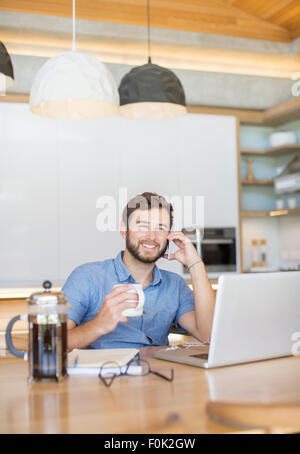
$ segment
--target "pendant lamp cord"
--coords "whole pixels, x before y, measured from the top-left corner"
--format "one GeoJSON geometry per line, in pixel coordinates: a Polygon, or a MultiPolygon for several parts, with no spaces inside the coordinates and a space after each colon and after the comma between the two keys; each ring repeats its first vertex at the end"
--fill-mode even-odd
{"type": "Polygon", "coordinates": [[[151,53],[150,36],[150,0],[147,0],[147,18],[148,36],[148,62],[150,65],[151,61],[151,53]]]}
{"type": "Polygon", "coordinates": [[[76,51],[76,32],[75,15],[75,0],[73,0],[73,24],[72,28],[73,32],[72,47],[72,51],[76,51]]]}

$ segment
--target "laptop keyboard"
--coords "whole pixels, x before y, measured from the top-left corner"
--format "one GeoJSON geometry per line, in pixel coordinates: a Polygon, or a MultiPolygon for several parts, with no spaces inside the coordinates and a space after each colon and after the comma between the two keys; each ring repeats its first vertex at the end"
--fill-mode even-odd
{"type": "Polygon", "coordinates": [[[190,355],[190,357],[193,357],[205,360],[208,360],[208,354],[196,354],[194,355],[190,355]]]}

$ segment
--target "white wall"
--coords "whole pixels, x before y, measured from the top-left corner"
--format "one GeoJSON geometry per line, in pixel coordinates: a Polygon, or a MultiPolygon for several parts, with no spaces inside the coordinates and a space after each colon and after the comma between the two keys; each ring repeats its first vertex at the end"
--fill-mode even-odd
{"type": "MultiPolygon", "coordinates": [[[[176,119],[160,121],[134,121],[117,117],[80,121],[59,121],[40,118],[30,113],[27,104],[12,104],[0,103],[0,224],[0,285],[6,286],[38,284],[46,278],[58,284],[64,281],[75,266],[88,261],[101,260],[115,256],[124,245],[118,231],[100,233],[96,227],[96,220],[100,210],[96,205],[98,198],[104,195],[115,197],[119,211],[118,200],[119,188],[127,188],[128,198],[144,191],[154,191],[168,196],[179,195],[205,196],[205,226],[238,226],[236,159],[236,126],[234,117],[188,115],[176,119]]],[[[161,259],[161,266],[181,273],[181,266],[173,261],[170,265],[161,259]]]]}

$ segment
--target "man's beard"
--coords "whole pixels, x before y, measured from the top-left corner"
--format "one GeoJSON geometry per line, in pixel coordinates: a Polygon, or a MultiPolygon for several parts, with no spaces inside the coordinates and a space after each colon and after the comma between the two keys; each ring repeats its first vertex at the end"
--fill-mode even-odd
{"type": "Polygon", "coordinates": [[[131,253],[134,258],[144,263],[153,263],[155,262],[164,255],[166,251],[168,246],[168,242],[166,242],[166,245],[161,249],[159,249],[156,255],[152,257],[145,257],[140,253],[139,248],[141,242],[140,242],[136,245],[131,241],[130,234],[128,230],[126,240],[126,246],[127,250],[131,253]]]}

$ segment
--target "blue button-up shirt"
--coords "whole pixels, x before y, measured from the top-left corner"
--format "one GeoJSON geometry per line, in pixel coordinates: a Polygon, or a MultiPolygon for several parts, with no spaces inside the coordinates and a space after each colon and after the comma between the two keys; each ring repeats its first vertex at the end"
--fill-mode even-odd
{"type": "MultiPolygon", "coordinates": [[[[89,348],[128,348],[167,345],[169,333],[174,322],[179,330],[178,320],[184,313],[194,310],[194,300],[193,293],[185,283],[182,277],[172,272],[161,270],[155,265],[153,271],[153,280],[149,286],[144,289],[145,299],[144,310],[145,314],[139,317],[128,317],[128,323],[119,322],[114,331],[100,337],[91,344],[89,348]]],[[[105,297],[113,288],[114,284],[131,284],[136,282],[123,263],[123,251],[121,251],[115,259],[110,259],[100,262],[87,263],[78,267],[71,273],[62,289],[71,305],[68,316],[79,325],[90,321],[98,314],[105,297]]]]}

